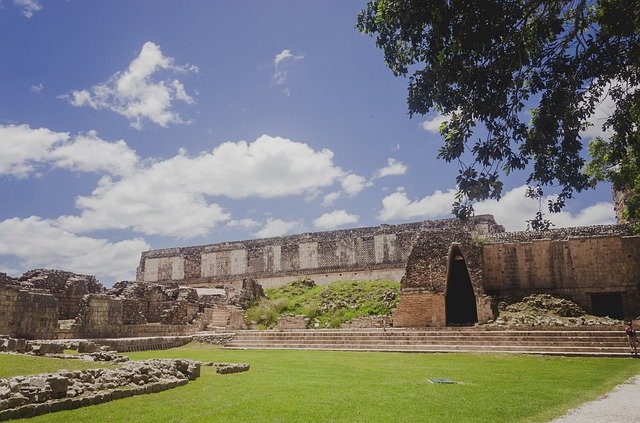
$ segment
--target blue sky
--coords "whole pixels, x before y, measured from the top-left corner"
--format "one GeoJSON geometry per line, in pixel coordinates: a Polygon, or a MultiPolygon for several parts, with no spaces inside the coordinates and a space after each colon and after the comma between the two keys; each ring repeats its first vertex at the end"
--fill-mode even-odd
{"type": "MultiPolygon", "coordinates": [[[[50,267],[97,275],[105,284],[134,277],[141,250],[246,239],[287,234],[449,217],[458,166],[435,160],[440,141],[437,114],[409,118],[406,103],[406,79],[392,77],[372,39],[354,30],[356,13],[366,2],[348,1],[275,1],[233,2],[0,0],[0,270],[14,276],[34,267],[50,267]]],[[[538,208],[537,203],[524,199],[523,174],[506,179],[504,200],[479,204],[476,211],[492,213],[509,230],[523,229],[538,208]]],[[[570,201],[566,211],[551,218],[559,227],[614,222],[609,186],[601,186],[570,201]]],[[[599,133],[597,126],[585,138],[599,133]]]]}

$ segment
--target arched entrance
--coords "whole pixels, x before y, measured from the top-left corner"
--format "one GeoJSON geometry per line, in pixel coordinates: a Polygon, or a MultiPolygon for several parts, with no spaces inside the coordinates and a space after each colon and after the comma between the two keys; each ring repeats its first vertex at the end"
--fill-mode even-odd
{"type": "Polygon", "coordinates": [[[447,281],[445,297],[446,326],[457,325],[472,325],[478,321],[477,312],[476,299],[465,260],[459,247],[455,244],[450,247],[448,258],[448,264],[447,281]]]}

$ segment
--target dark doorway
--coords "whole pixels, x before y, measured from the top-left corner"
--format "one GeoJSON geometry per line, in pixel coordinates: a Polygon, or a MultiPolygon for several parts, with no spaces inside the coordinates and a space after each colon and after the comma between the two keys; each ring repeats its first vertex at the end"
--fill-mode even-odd
{"type": "Polygon", "coordinates": [[[455,246],[450,249],[448,268],[447,286],[445,296],[446,325],[472,325],[478,321],[477,312],[476,300],[466,263],[459,247],[455,246]]]}
{"type": "Polygon", "coordinates": [[[617,319],[624,319],[622,300],[622,294],[619,292],[608,292],[606,293],[597,293],[591,294],[592,314],[596,316],[608,316],[617,319]]]}

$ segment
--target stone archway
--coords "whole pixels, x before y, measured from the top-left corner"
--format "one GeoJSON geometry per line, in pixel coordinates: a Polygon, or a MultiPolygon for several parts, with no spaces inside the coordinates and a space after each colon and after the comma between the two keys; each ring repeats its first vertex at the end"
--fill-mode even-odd
{"type": "Polygon", "coordinates": [[[476,299],[466,262],[459,246],[454,244],[450,247],[448,259],[447,281],[445,295],[445,303],[446,325],[472,325],[478,322],[476,299]]]}

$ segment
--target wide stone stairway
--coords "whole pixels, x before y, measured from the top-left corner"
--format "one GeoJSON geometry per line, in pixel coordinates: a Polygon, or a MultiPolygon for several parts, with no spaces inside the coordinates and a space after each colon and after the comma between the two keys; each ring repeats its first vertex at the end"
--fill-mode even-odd
{"type": "Polygon", "coordinates": [[[328,329],[304,330],[293,330],[237,331],[231,341],[225,344],[227,348],[242,349],[296,349],[419,352],[478,352],[597,356],[629,356],[629,349],[625,334],[621,329],[590,329],[570,330],[564,329],[542,330],[491,330],[472,328],[411,329],[390,328],[386,329],[332,330],[328,329]]]}

